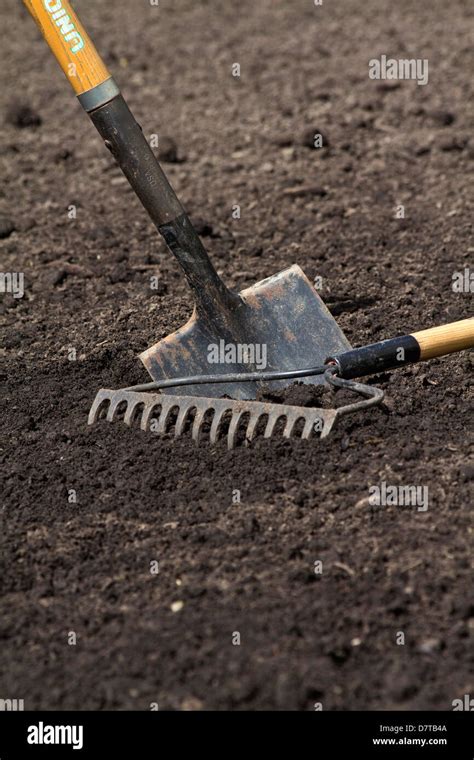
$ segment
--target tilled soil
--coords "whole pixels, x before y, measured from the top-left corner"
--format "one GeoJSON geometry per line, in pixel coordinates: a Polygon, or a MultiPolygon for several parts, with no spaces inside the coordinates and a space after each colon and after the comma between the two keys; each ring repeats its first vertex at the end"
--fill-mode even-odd
{"type": "MultiPolygon", "coordinates": [[[[345,419],[329,441],[259,440],[228,453],[224,443],[195,447],[188,437],[172,440],[104,421],[87,428],[87,412],[97,389],[147,381],[136,354],[187,321],[192,305],[183,277],[82,111],[25,10],[1,0],[0,21],[10,31],[1,44],[1,270],[25,273],[24,298],[2,297],[3,421],[1,539],[0,698],[23,698],[28,709],[168,709],[315,709],[451,709],[452,700],[474,692],[472,566],[472,354],[466,353],[374,378],[387,393],[384,407],[345,419]],[[382,483],[428,487],[430,508],[374,507],[368,503],[369,486],[382,483]]],[[[75,3],[148,137],[159,134],[167,171],[227,284],[241,289],[295,262],[322,284],[321,294],[354,346],[471,315],[471,294],[453,292],[452,277],[472,263],[472,7],[467,1],[328,3],[316,8],[311,2],[161,0],[159,7],[123,0],[75,3]],[[429,59],[429,84],[369,80],[368,60],[381,55],[429,59]],[[325,136],[322,149],[311,147],[315,131],[325,136]],[[241,78],[232,77],[232,64],[241,63],[241,78]],[[405,218],[395,218],[398,205],[405,206],[405,218]]],[[[313,403],[311,394],[297,386],[286,397],[299,403],[313,403]]]]}

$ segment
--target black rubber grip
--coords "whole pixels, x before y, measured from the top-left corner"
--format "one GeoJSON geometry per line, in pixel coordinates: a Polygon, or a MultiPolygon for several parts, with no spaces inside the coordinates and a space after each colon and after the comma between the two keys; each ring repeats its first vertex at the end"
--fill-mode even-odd
{"type": "Polygon", "coordinates": [[[337,363],[342,378],[351,379],[392,369],[420,361],[420,347],[416,339],[411,334],[396,338],[390,339],[351,350],[327,359],[326,363],[337,363]]]}

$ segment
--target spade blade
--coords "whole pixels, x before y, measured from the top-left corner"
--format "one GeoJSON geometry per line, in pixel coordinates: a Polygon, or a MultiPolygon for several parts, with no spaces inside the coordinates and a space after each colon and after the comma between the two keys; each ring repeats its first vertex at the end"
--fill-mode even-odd
{"type": "MultiPolygon", "coordinates": [[[[146,350],[139,356],[154,381],[195,375],[224,374],[254,371],[279,371],[309,368],[323,364],[329,355],[351,349],[349,342],[313,286],[299,266],[295,265],[240,292],[240,303],[226,319],[224,329],[221,310],[216,306],[215,314],[208,310],[206,314],[200,314],[196,308],[193,315],[184,326],[146,350]]],[[[258,382],[195,385],[170,389],[169,393],[199,396],[230,397],[236,399],[255,399],[260,386],[258,382]]],[[[318,384],[324,382],[323,376],[317,375],[299,379],[303,382],[318,384]]],[[[285,387],[288,381],[274,381],[264,385],[271,388],[285,387]]]]}

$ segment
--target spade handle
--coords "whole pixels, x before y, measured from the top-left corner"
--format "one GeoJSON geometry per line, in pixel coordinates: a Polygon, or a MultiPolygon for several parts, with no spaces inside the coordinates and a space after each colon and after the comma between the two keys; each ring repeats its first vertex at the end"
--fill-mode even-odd
{"type": "Polygon", "coordinates": [[[106,146],[111,152],[169,248],[178,260],[193,291],[198,311],[215,319],[216,315],[225,320],[236,307],[241,305],[241,298],[227,289],[216,272],[201,241],[142,132],[113,79],[68,0],[23,0],[73,88],[79,100],[104,140],[106,146]]]}
{"type": "Polygon", "coordinates": [[[110,74],[68,0],[24,0],[25,5],[41,30],[46,41],[77,95],[80,95],[102,84],[111,78],[110,74]]]}

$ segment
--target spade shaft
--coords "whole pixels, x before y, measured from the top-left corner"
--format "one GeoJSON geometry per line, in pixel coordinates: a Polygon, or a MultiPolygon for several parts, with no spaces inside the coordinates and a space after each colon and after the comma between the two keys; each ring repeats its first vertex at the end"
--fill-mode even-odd
{"type": "Polygon", "coordinates": [[[118,94],[110,101],[90,111],[89,116],[114,157],[158,230],[163,237],[170,251],[175,255],[185,274],[193,293],[198,312],[204,316],[222,313],[224,322],[226,315],[240,304],[240,298],[227,289],[218,275],[198,235],[139,126],[122,95],[118,94]]]}

